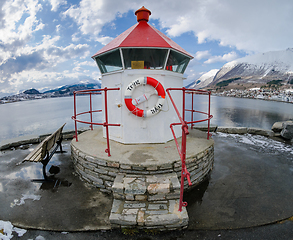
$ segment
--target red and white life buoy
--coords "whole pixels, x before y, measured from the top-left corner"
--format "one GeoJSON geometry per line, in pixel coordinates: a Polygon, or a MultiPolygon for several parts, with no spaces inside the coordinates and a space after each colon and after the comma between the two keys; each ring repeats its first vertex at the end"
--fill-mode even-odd
{"type": "Polygon", "coordinates": [[[162,84],[155,79],[150,77],[141,77],[133,81],[126,87],[124,99],[126,105],[129,111],[133,113],[135,115],[139,117],[148,117],[153,116],[159,113],[161,110],[163,106],[166,97],[164,88],[163,88],[162,84]],[[154,107],[146,111],[136,107],[136,105],[146,100],[150,97],[146,94],[144,94],[136,99],[132,99],[132,94],[135,88],[142,85],[143,85],[147,84],[154,87],[156,90],[158,96],[158,100],[154,107]]]}

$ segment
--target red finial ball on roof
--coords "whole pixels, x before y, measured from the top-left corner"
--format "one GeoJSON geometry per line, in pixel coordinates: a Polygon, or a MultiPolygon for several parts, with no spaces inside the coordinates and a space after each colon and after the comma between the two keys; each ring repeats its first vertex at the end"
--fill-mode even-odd
{"type": "Polygon", "coordinates": [[[144,21],[148,22],[149,18],[150,14],[151,16],[151,11],[146,8],[144,6],[142,7],[135,12],[136,17],[137,15],[137,19],[138,23],[140,21],[144,21]]]}

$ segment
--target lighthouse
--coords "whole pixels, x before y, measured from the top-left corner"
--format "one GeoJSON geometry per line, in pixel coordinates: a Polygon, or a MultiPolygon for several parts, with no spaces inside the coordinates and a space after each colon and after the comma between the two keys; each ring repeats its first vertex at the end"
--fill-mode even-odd
{"type": "Polygon", "coordinates": [[[183,201],[183,194],[184,190],[200,183],[208,176],[213,167],[214,157],[214,141],[209,136],[210,107],[208,113],[192,109],[186,109],[185,105],[187,93],[192,103],[194,94],[208,94],[210,106],[210,92],[201,90],[183,88],[184,72],[192,56],[169,38],[148,23],[151,12],[143,6],[135,12],[138,22],[101,49],[92,57],[96,62],[101,72],[102,89],[83,90],[74,92],[74,105],[75,137],[71,143],[71,155],[75,170],[82,179],[101,191],[113,195],[113,201],[109,220],[113,228],[129,227],[164,230],[170,230],[186,228],[188,223],[187,203],[183,201]],[[89,98],[89,109],[78,113],[76,106],[77,94],[87,94],[89,98]],[[188,129],[188,125],[208,120],[208,131],[207,138],[203,137],[194,129],[188,129]],[[92,95],[102,93],[102,110],[95,110],[92,106],[92,95]],[[77,123],[90,124],[90,130],[77,134],[77,123]],[[104,118],[101,122],[96,122],[93,113],[102,113],[104,118]],[[193,113],[205,115],[204,119],[193,120],[193,113]],[[90,122],[78,117],[89,114],[90,122]],[[185,113],[191,114],[191,120],[185,121],[185,113]],[[94,128],[93,125],[103,126],[94,128]]]}
{"type": "MultiPolygon", "coordinates": [[[[166,93],[166,89],[171,87],[176,88],[182,88],[184,78],[183,74],[189,62],[194,57],[165,35],[148,23],[151,11],[143,7],[134,12],[137,17],[137,23],[121,34],[101,49],[92,57],[96,62],[102,74],[102,88],[120,88],[120,91],[108,92],[108,121],[111,123],[120,123],[120,127],[114,127],[110,129],[109,134],[110,139],[125,144],[148,143],[164,143],[174,138],[169,128],[171,123],[178,121],[178,118],[166,93]]],[[[174,100],[180,107],[182,103],[182,93],[178,92],[173,95],[174,100]]],[[[175,130],[176,136],[182,132],[179,126],[175,130]]]]}

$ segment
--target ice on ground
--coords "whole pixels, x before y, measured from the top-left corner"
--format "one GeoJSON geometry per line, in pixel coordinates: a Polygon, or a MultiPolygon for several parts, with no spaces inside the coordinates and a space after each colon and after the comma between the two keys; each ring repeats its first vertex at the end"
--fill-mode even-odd
{"type": "Polygon", "coordinates": [[[13,236],[13,231],[17,233],[19,238],[20,237],[22,236],[27,232],[26,230],[15,227],[10,223],[12,222],[0,220],[0,239],[3,240],[10,240],[13,236]]]}
{"type": "Polygon", "coordinates": [[[10,207],[13,208],[15,206],[17,206],[25,204],[25,200],[30,199],[34,201],[36,200],[40,200],[41,196],[40,195],[28,194],[22,194],[22,198],[20,200],[16,199],[15,198],[14,202],[10,204],[10,207]]]}
{"type": "Polygon", "coordinates": [[[230,134],[218,132],[217,136],[224,138],[231,138],[236,141],[235,142],[247,144],[251,146],[259,148],[275,154],[279,152],[293,154],[293,146],[288,144],[271,139],[264,136],[258,135],[246,134],[242,135],[236,134],[230,134]]]}

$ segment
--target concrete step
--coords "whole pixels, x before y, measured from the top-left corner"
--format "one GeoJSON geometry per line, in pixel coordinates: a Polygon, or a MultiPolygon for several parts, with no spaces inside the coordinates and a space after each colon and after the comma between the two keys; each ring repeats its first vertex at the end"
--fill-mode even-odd
{"type": "Polygon", "coordinates": [[[112,187],[114,199],[110,216],[110,222],[113,227],[132,227],[163,230],[173,230],[187,227],[189,218],[185,206],[180,213],[179,210],[180,185],[176,173],[172,173],[170,174],[163,174],[151,176],[144,176],[120,174],[116,177],[112,187]]]}

